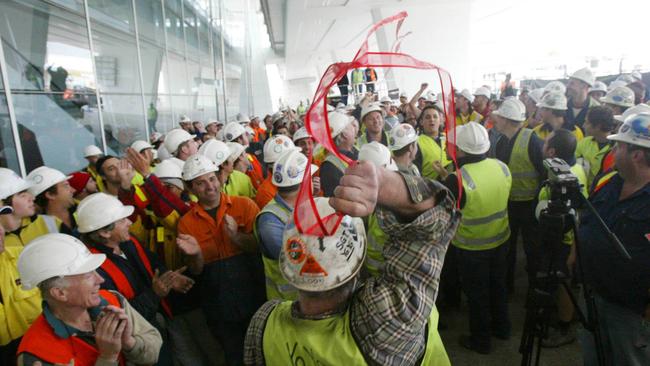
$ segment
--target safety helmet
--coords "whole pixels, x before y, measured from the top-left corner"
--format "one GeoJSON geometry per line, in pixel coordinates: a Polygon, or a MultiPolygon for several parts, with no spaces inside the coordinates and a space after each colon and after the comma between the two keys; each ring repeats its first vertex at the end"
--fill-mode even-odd
{"type": "Polygon", "coordinates": [[[98,147],[94,145],[89,145],[84,148],[84,157],[87,157],[85,158],[92,156],[102,155],[104,154],[102,150],[98,147]]]}
{"type": "Polygon", "coordinates": [[[610,135],[607,138],[612,141],[618,141],[646,148],[650,148],[650,113],[638,113],[630,116],[626,118],[623,124],[619,129],[618,134],[610,135]]]}
{"type": "Polygon", "coordinates": [[[9,197],[17,193],[25,191],[29,189],[33,183],[24,179],[17,175],[14,171],[7,168],[0,167],[0,200],[4,200],[9,197]]]}
{"type": "Polygon", "coordinates": [[[226,145],[228,146],[230,153],[227,159],[230,160],[234,160],[238,158],[244,153],[245,153],[246,149],[244,146],[238,143],[234,142],[227,142],[226,145]]]}
{"type": "Polygon", "coordinates": [[[429,91],[426,95],[426,102],[435,103],[439,100],[440,93],[438,96],[433,91],[429,91]]]}
{"type": "Polygon", "coordinates": [[[528,93],[528,97],[533,100],[533,101],[536,105],[537,103],[541,102],[543,96],[545,92],[544,88],[538,88],[533,90],[528,93]]]}
{"type": "Polygon", "coordinates": [[[374,163],[377,167],[386,168],[393,171],[398,170],[396,165],[392,157],[390,150],[385,146],[377,141],[373,141],[362,146],[359,151],[358,158],[359,161],[368,161],[374,163]]]}
{"type": "Polygon", "coordinates": [[[623,122],[630,116],[635,114],[644,113],[650,113],[650,106],[646,104],[639,104],[625,110],[621,115],[614,115],[614,119],[619,122],[623,122]]]}
{"type": "Polygon", "coordinates": [[[613,88],[622,87],[620,86],[626,87],[628,84],[625,82],[621,80],[613,80],[608,86],[608,91],[615,89],[613,88]]]}
{"type": "Polygon", "coordinates": [[[273,114],[271,118],[272,123],[274,126],[276,122],[281,120],[285,117],[283,113],[281,112],[277,112],[273,114]]]}
{"type": "Polygon", "coordinates": [[[139,153],[147,149],[153,149],[153,146],[147,142],[142,140],[136,140],[131,144],[131,148],[138,152],[139,153]]]}
{"type": "Polygon", "coordinates": [[[593,85],[589,90],[589,93],[596,91],[607,92],[607,86],[604,82],[600,81],[595,81],[593,85]]]}
{"type": "Polygon", "coordinates": [[[217,133],[215,137],[218,140],[224,142],[226,142],[224,136],[224,130],[222,127],[217,133]]]}
{"type": "Polygon", "coordinates": [[[193,139],[195,136],[182,129],[174,129],[167,133],[164,141],[164,145],[168,152],[173,155],[176,153],[180,145],[185,142],[193,139]]]}
{"type": "Polygon", "coordinates": [[[295,148],[293,141],[288,137],[284,135],[277,135],[268,139],[264,145],[263,151],[265,163],[274,163],[284,152],[289,150],[295,148]]]}
{"type": "Polygon", "coordinates": [[[303,126],[296,131],[293,136],[293,141],[294,143],[298,141],[299,140],[306,138],[310,138],[312,137],[308,132],[306,128],[306,127],[303,126]]]}
{"type": "Polygon", "coordinates": [[[600,102],[619,106],[624,107],[634,107],[635,97],[634,91],[629,88],[625,86],[620,86],[615,88],[608,92],[604,97],[600,98],[600,102]]]}
{"type": "Polygon", "coordinates": [[[212,172],[216,172],[219,170],[217,165],[213,161],[206,157],[200,154],[195,154],[186,160],[183,166],[182,171],[182,177],[184,181],[191,181],[196,178],[205,174],[212,172]]]}
{"type": "Polygon", "coordinates": [[[390,132],[391,136],[389,146],[390,150],[393,151],[399,150],[408,145],[416,141],[417,141],[417,133],[411,125],[406,123],[402,123],[394,127],[390,132]]]}
{"type": "Polygon", "coordinates": [[[365,116],[372,112],[379,112],[383,116],[385,112],[380,103],[372,103],[367,106],[363,108],[362,107],[361,118],[362,123],[365,117],[365,116]]]}
{"type": "Polygon", "coordinates": [[[161,180],[167,181],[182,190],[184,188],[182,180],[182,169],[175,163],[169,160],[165,160],[155,166],[153,174],[157,176],[161,180]]]}
{"type": "Polygon", "coordinates": [[[472,121],[466,124],[456,127],[455,133],[456,137],[456,146],[461,150],[469,154],[478,155],[486,153],[490,147],[490,143],[487,130],[481,125],[472,121]]]}
{"type": "Polygon", "coordinates": [[[537,104],[538,107],[551,109],[556,110],[563,111],[567,110],[567,100],[566,95],[554,92],[552,92],[547,94],[543,97],[541,102],[537,104]]]}
{"type": "Polygon", "coordinates": [[[628,74],[624,74],[617,77],[616,81],[620,81],[621,82],[626,84],[624,85],[628,85],[637,82],[638,80],[633,77],[634,76],[628,74]]]}
{"type": "Polygon", "coordinates": [[[525,121],[526,117],[526,109],[524,104],[519,100],[515,98],[506,98],[497,110],[492,112],[492,114],[502,117],[506,119],[514,121],[521,122],[525,121]]]}
{"type": "Polygon", "coordinates": [[[32,183],[31,187],[27,190],[34,196],[37,196],[51,187],[72,177],[73,176],[67,176],[58,170],[44,166],[35,169],[26,176],[27,180],[32,183]]]}
{"type": "Polygon", "coordinates": [[[592,87],[593,86],[595,81],[595,77],[593,73],[589,68],[585,67],[578,70],[573,73],[570,77],[571,78],[579,80],[585,83],[590,87],[592,87]]]}
{"type": "MultiPolygon", "coordinates": [[[[301,183],[308,161],[307,157],[301,153],[299,148],[293,148],[282,153],[273,166],[273,171],[272,182],[277,187],[290,187],[301,183]]],[[[311,172],[312,176],[318,169],[318,166],[311,164],[311,172]]]]}
{"type": "Polygon", "coordinates": [[[484,96],[488,99],[492,98],[491,97],[491,91],[486,87],[482,86],[478,88],[477,88],[475,92],[474,91],[473,96],[484,96]]]}
{"type": "Polygon", "coordinates": [[[470,103],[474,101],[474,96],[468,89],[464,89],[458,94],[468,100],[470,103]]]}
{"type": "Polygon", "coordinates": [[[157,152],[157,159],[161,161],[168,160],[166,159],[172,158],[172,156],[167,150],[164,144],[162,144],[158,147],[157,152]]]}
{"type": "Polygon", "coordinates": [[[213,161],[215,165],[220,166],[223,162],[227,160],[231,153],[226,143],[214,139],[210,139],[202,144],[198,151],[198,153],[208,158],[213,161]]]}
{"type": "Polygon", "coordinates": [[[352,121],[353,117],[343,113],[337,112],[332,112],[328,114],[328,119],[332,138],[334,138],[340,134],[352,121]]]}
{"type": "Polygon", "coordinates": [[[185,115],[182,115],[180,118],[180,123],[190,123],[192,122],[190,118],[185,115]]]}
{"type": "Polygon", "coordinates": [[[134,207],[130,205],[126,206],[116,197],[101,192],[92,194],[83,199],[79,204],[76,211],[77,217],[78,231],[81,233],[87,233],[95,231],[129,216],[133,213],[134,207]]]}
{"type": "Polygon", "coordinates": [[[155,132],[153,132],[150,137],[150,141],[153,143],[155,143],[161,140],[164,136],[163,134],[157,131],[155,132]]]}
{"type": "Polygon", "coordinates": [[[250,136],[256,135],[255,134],[255,132],[250,126],[246,125],[245,127],[244,125],[245,132],[250,136]]]}
{"type": "Polygon", "coordinates": [[[206,127],[212,124],[223,125],[223,122],[221,122],[218,120],[214,119],[210,119],[206,125],[206,127]]]}
{"type": "Polygon", "coordinates": [[[561,82],[556,80],[548,83],[544,88],[545,93],[554,93],[565,94],[566,92],[566,86],[561,82]]]}
{"type": "Polygon", "coordinates": [[[226,142],[230,142],[233,141],[245,133],[245,128],[238,123],[234,122],[229,122],[223,129],[224,133],[223,135],[226,142]]]}
{"type": "Polygon", "coordinates": [[[634,71],[629,75],[631,76],[636,80],[640,82],[644,81],[643,80],[643,77],[641,73],[637,70],[635,71],[634,71]]]}
{"type": "MultiPolygon", "coordinates": [[[[342,219],[334,235],[321,237],[300,233],[296,227],[292,216],[286,226],[283,236],[283,244],[279,257],[279,267],[284,278],[297,289],[310,292],[322,292],[338,288],[354,278],[362,267],[366,252],[366,235],[362,220],[358,218],[354,218],[346,215],[342,219]]],[[[319,197],[314,199],[318,214],[322,219],[335,214],[335,210],[329,205],[327,198],[319,197]]]]}
{"type": "Polygon", "coordinates": [[[382,96],[384,97],[380,98],[380,103],[391,103],[392,105],[392,100],[391,98],[387,96],[382,96]]]}
{"type": "Polygon", "coordinates": [[[51,278],[83,274],[96,270],[106,259],[106,254],[92,254],[80,240],[70,235],[58,233],[48,233],[33,240],[23,249],[18,259],[17,267],[20,274],[20,280],[23,289],[28,290],[35,288],[42,282],[51,278]]]}

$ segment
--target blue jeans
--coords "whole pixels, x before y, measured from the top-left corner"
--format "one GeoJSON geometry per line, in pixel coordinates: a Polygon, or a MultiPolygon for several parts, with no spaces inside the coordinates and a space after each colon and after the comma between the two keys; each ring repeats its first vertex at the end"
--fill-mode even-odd
{"type": "MultiPolygon", "coordinates": [[[[606,365],[629,366],[650,365],[650,322],[644,320],[641,315],[635,313],[630,310],[608,301],[595,294],[595,299],[606,361],[606,365]]],[[[597,365],[597,356],[593,334],[585,329],[581,329],[578,335],[582,348],[585,366],[597,365]]]]}

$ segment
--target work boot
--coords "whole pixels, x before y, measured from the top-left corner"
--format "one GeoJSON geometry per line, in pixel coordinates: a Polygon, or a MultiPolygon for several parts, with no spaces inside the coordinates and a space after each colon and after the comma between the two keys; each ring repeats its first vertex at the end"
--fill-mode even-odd
{"type": "Polygon", "coordinates": [[[461,335],[459,339],[459,345],[466,349],[474,351],[480,354],[488,354],[491,352],[491,348],[489,344],[480,344],[474,340],[472,338],[470,335],[461,335]]]}
{"type": "Polygon", "coordinates": [[[576,338],[575,329],[571,326],[564,330],[554,327],[550,327],[547,336],[542,341],[542,347],[547,348],[557,348],[574,342],[576,338]]]}

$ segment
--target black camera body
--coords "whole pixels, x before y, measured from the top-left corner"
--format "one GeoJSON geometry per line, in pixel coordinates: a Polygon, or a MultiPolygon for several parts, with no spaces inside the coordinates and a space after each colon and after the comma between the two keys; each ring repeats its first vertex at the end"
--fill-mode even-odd
{"type": "Polygon", "coordinates": [[[543,164],[548,173],[548,178],[545,184],[549,187],[550,193],[548,208],[549,214],[554,214],[559,215],[568,213],[571,208],[575,208],[580,201],[578,195],[580,195],[580,183],[576,175],[571,171],[571,167],[563,160],[558,158],[544,159],[543,164]]]}

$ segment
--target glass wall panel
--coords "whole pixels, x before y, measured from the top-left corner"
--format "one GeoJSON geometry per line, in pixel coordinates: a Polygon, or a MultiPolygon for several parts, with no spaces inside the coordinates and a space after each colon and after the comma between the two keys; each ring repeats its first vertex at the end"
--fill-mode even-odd
{"type": "Polygon", "coordinates": [[[182,55],[175,52],[169,51],[168,56],[170,75],[169,74],[171,89],[171,94],[189,94],[190,92],[184,57],[182,55]]]}
{"type": "Polygon", "coordinates": [[[197,27],[197,19],[195,13],[186,3],[184,6],[184,15],[185,37],[187,45],[187,57],[193,60],[198,60],[199,55],[199,51],[197,27]]]}
{"type": "MultiPolygon", "coordinates": [[[[14,138],[11,127],[7,104],[4,92],[0,94],[0,167],[4,167],[9,168],[18,173],[20,171],[16,149],[14,141],[14,138]]],[[[2,82],[0,78],[0,85],[2,82]]]]}
{"type": "Polygon", "coordinates": [[[170,50],[174,50],[183,54],[184,52],[184,47],[183,28],[181,16],[181,5],[180,0],[165,0],[165,25],[167,32],[167,37],[168,47],[170,50]]]}
{"type": "Polygon", "coordinates": [[[163,17],[163,12],[161,2],[157,0],[151,0],[147,1],[136,1],[136,9],[138,29],[141,40],[146,40],[160,47],[164,47],[164,27],[165,23],[163,17]]]}
{"type": "Polygon", "coordinates": [[[142,112],[142,100],[140,95],[135,96],[131,95],[102,93],[104,130],[106,135],[106,141],[109,153],[113,154],[122,155],[126,147],[136,140],[147,140],[149,135],[145,133],[142,112]]]}
{"type": "Polygon", "coordinates": [[[146,94],[156,93],[161,90],[168,93],[168,88],[167,67],[164,61],[165,59],[165,53],[164,49],[148,42],[148,41],[140,40],[140,51],[142,63],[142,73],[144,92],[146,94]]]}
{"type": "Polygon", "coordinates": [[[145,99],[148,103],[148,112],[147,117],[150,130],[165,133],[175,127],[171,107],[171,97],[166,94],[146,94],[145,99]],[[151,109],[152,107],[152,102],[155,109],[155,111],[151,109]]]}

